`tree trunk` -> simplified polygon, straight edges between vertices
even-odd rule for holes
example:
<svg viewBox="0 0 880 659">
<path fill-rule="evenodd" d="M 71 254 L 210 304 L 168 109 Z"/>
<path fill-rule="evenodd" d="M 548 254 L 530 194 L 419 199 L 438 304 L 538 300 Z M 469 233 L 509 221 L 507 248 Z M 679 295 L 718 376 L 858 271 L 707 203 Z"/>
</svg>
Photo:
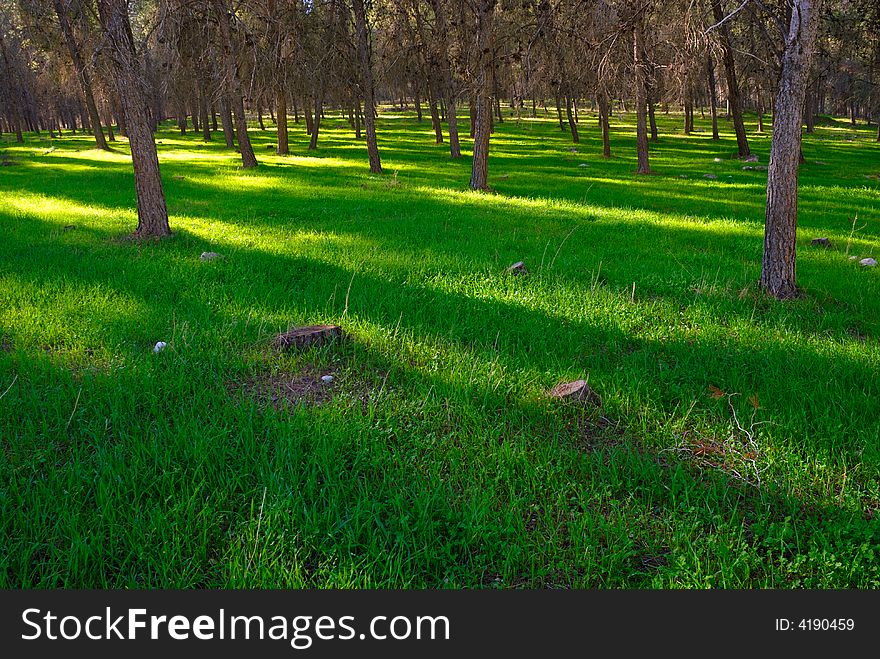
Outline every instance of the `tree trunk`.
<svg viewBox="0 0 880 659">
<path fill-rule="evenodd" d="M 287 101 L 285 92 L 279 89 L 276 93 L 276 113 L 277 137 L 276 154 L 281 155 L 289 155 L 289 144 L 287 119 Z"/>
<path fill-rule="evenodd" d="M 440 121 L 437 100 L 433 89 L 433 85 L 429 80 L 429 104 L 433 130 L 435 133 L 435 144 L 442 144 L 444 140 L 443 139 L 442 127 Z"/>
<path fill-rule="evenodd" d="M 233 121 L 228 99 L 225 93 L 222 93 L 220 99 L 220 110 L 221 124 L 223 129 L 224 137 L 227 148 L 235 149 Z"/>
<path fill-rule="evenodd" d="M 797 296 L 796 279 L 796 244 L 798 173 L 803 113 L 807 81 L 818 29 L 820 0 L 795 0 L 782 61 L 782 71 L 774 109 L 774 122 L 768 175 L 764 246 L 760 286 L 780 300 Z"/>
<path fill-rule="evenodd" d="M 566 96 L 566 110 L 567 118 L 571 133 L 573 143 L 579 143 L 579 136 L 577 126 L 573 115 L 572 104 L 572 100 L 570 96 Z"/>
<path fill-rule="evenodd" d="M 814 104 L 815 93 L 811 86 L 809 86 L 806 93 L 806 96 L 804 112 L 804 119 L 806 127 L 806 132 L 811 135 L 815 130 L 815 102 Z"/>
<path fill-rule="evenodd" d="M 91 126 L 93 130 L 97 147 L 104 150 L 109 150 L 102 128 L 92 88 L 91 78 L 81 56 L 70 25 L 66 11 L 59 0 L 53 0 L 54 6 L 67 47 L 75 68 L 90 119 Z"/>
<path fill-rule="evenodd" d="M 707 52 L 706 67 L 707 73 L 708 91 L 710 104 L 712 123 L 712 139 L 716 141 L 720 139 L 718 127 L 717 96 L 717 89 L 714 63 L 711 54 Z"/>
<path fill-rule="evenodd" d="M 312 134 L 314 126 L 314 120 L 312 110 L 307 98 L 304 107 L 304 113 L 306 128 L 306 132 L 309 136 Z"/>
<path fill-rule="evenodd" d="M 226 73 L 225 80 L 230 98 L 235 119 L 236 134 L 244 168 L 252 168 L 258 165 L 249 137 L 240 78 L 234 53 L 236 49 L 232 36 L 232 29 L 229 11 L 226 5 L 226 0 L 212 0 L 216 12 L 220 29 L 223 52 L 223 65 Z"/>
<path fill-rule="evenodd" d="M 361 87 L 363 92 L 365 128 L 370 170 L 374 175 L 382 172 L 376 133 L 375 118 L 374 80 L 372 70 L 369 38 L 364 0 L 351 0 L 355 17 L 355 29 L 357 34 L 358 54 Z"/>
<path fill-rule="evenodd" d="M 741 102 L 737 82 L 734 53 L 731 43 L 728 24 L 726 23 L 718 27 L 719 41 L 724 63 L 728 89 L 728 102 L 729 112 L 733 119 L 734 127 L 736 135 L 739 155 L 742 159 L 750 154 L 749 146 L 742 115 Z M 721 4 L 721 0 L 712 0 L 713 17 L 716 22 L 721 22 L 725 17 Z"/>
<path fill-rule="evenodd" d="M 637 174 L 650 174 L 647 126 L 647 115 L 646 80 L 647 76 L 646 65 L 643 59 L 644 48 L 643 43 L 644 39 L 643 32 L 642 15 L 638 14 L 634 19 L 633 30 L 633 47 L 635 78 L 635 98 L 637 121 L 637 147 L 638 165 Z"/>
<path fill-rule="evenodd" d="M 477 0 L 476 50 L 477 54 L 475 87 L 474 88 L 474 136 L 472 170 L 470 188 L 476 190 L 488 190 L 488 155 L 492 117 L 491 80 L 491 54 L 493 37 L 493 17 L 497 0 Z"/>
<path fill-rule="evenodd" d="M 316 95 L 315 100 L 315 111 L 312 124 L 311 139 L 307 150 L 315 150 L 317 146 L 321 121 L 323 114 L 323 95 L 322 90 L 319 90 Z"/>
<path fill-rule="evenodd" d="M 138 225 L 135 235 L 139 237 L 162 237 L 170 234 L 166 203 L 161 179 L 156 147 L 147 110 L 148 104 L 143 95 L 143 76 L 135 49 L 130 25 L 126 0 L 97 0 L 100 21 L 105 34 L 116 75 L 116 83 L 122 102 L 132 157 L 137 201 Z"/>
<path fill-rule="evenodd" d="M 611 154 L 609 130 L 609 105 L 607 96 L 604 92 L 599 95 L 597 100 L 599 119 L 602 134 L 603 146 L 603 158 L 610 158 Z"/>
<path fill-rule="evenodd" d="M 653 143 L 659 141 L 659 137 L 655 112 L 655 105 L 651 96 L 649 96 L 647 108 L 650 131 L 650 139 Z"/>
<path fill-rule="evenodd" d="M 205 84 L 201 81 L 200 86 L 200 120 L 203 137 L 203 141 L 207 142 L 212 140 L 209 120 L 208 107 L 208 102 L 207 89 Z"/>
</svg>

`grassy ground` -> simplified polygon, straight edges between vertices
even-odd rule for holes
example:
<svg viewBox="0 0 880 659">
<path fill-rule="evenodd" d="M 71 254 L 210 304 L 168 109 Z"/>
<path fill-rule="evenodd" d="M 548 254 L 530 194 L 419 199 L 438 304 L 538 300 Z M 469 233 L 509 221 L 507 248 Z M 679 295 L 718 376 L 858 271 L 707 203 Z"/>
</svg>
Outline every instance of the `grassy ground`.
<svg viewBox="0 0 880 659">
<path fill-rule="evenodd" d="M 847 256 L 879 256 L 880 150 L 871 130 L 828 120 L 804 144 L 799 242 L 800 300 L 780 304 L 758 294 L 765 172 L 742 170 L 729 127 L 722 140 L 680 134 L 680 117 L 660 116 L 662 140 L 652 147 L 653 176 L 635 177 L 633 122 L 614 117 L 612 160 L 603 161 L 594 117 L 583 118 L 578 152 L 550 118 L 500 124 L 492 142 L 489 195 L 466 192 L 470 160 L 451 161 L 444 146 L 434 146 L 429 123 L 385 109 L 379 127 L 385 175 L 368 175 L 365 150 L 340 118 L 328 117 L 318 151 L 308 154 L 303 128 L 292 125 L 292 157 L 273 156 L 271 131 L 252 134 L 262 166 L 243 172 L 234 153 L 165 127 L 157 136 L 174 237 L 157 244 L 122 240 L 136 225 L 131 167 L 123 141 L 109 154 L 94 151 L 87 135 L 4 144 L 0 172 L 0 587 L 880 587 L 880 269 L 861 268 Z M 339 322 L 348 340 L 302 354 L 278 354 L 269 347 L 273 334 L 294 324 Z M 603 397 L 602 409 L 552 403 L 544 393 L 558 382 L 582 377 Z M 752 132 L 753 149 L 766 165 L 770 139 Z M 506 276 L 505 266 L 524 259 L 531 277 Z M 819 235 L 831 238 L 832 250 L 808 245 Z M 207 249 L 224 258 L 201 263 Z"/>
</svg>

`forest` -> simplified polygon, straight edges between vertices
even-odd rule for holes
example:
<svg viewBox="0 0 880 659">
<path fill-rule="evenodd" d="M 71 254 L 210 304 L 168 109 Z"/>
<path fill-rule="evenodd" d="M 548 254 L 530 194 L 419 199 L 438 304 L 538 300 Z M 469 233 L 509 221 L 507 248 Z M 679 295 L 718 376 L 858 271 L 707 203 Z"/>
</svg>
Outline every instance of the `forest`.
<svg viewBox="0 0 880 659">
<path fill-rule="evenodd" d="M 0 588 L 880 588 L 880 121 L 880 5 L 874 0 L 6 0 L 0 14 Z"/>
</svg>

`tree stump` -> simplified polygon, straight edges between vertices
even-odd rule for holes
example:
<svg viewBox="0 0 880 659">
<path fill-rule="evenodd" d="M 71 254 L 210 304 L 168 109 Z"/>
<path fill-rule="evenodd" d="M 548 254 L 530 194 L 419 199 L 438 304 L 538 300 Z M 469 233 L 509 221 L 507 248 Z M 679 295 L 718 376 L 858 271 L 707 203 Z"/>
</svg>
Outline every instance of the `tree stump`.
<svg viewBox="0 0 880 659">
<path fill-rule="evenodd" d="M 342 334 L 341 327 L 334 325 L 313 325 L 293 328 L 276 336 L 273 342 L 275 348 L 283 350 L 300 350 L 309 347 L 322 345 L 341 338 Z"/>
<path fill-rule="evenodd" d="M 589 386 L 585 380 L 578 380 L 571 382 L 566 382 L 556 385 L 549 393 L 550 397 L 566 402 L 577 402 L 599 408 L 602 407 L 602 401 L 600 396 L 592 389 Z"/>
</svg>

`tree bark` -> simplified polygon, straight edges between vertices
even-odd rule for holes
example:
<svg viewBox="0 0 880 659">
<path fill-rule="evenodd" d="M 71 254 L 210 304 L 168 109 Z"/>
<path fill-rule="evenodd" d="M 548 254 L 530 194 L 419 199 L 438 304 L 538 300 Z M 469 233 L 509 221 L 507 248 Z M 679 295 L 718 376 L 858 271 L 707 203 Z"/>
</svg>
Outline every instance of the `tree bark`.
<svg viewBox="0 0 880 659">
<path fill-rule="evenodd" d="M 126 0 L 97 0 L 100 21 L 110 48 L 110 53 L 116 75 L 116 84 L 122 102 L 127 132 L 131 150 L 137 200 L 138 226 L 135 235 L 139 237 L 162 237 L 170 234 L 166 203 L 161 179 L 156 147 L 147 110 L 148 104 L 144 94 L 144 82 L 140 64 L 137 57 L 130 25 Z"/>
<path fill-rule="evenodd" d="M 364 102 L 364 117 L 369 163 L 371 173 L 378 174 L 382 172 L 375 125 L 375 110 L 374 87 L 366 12 L 363 0 L 352 0 L 355 19 L 355 28 L 357 35 L 357 45 L 361 86 Z"/>
<path fill-rule="evenodd" d="M 760 286 L 776 298 L 787 299 L 797 296 L 796 279 L 796 245 L 798 174 L 803 113 L 807 81 L 818 29 L 820 0 L 795 0 L 782 61 L 782 71 L 774 109 L 774 122 L 768 175 L 764 246 Z"/>
<path fill-rule="evenodd" d="M 742 115 L 741 103 L 737 81 L 734 54 L 731 42 L 728 24 L 724 23 L 718 29 L 720 46 L 722 53 L 727 81 L 728 91 L 729 112 L 732 116 L 736 135 L 739 155 L 741 158 L 751 155 Z M 712 0 L 713 15 L 716 22 L 720 23 L 725 18 L 723 9 L 721 5 L 721 0 Z"/>
<path fill-rule="evenodd" d="M 488 158 L 492 113 L 491 85 L 492 67 L 492 44 L 493 22 L 496 0 L 476 0 L 477 14 L 476 28 L 477 32 L 477 64 L 474 94 L 474 136 L 472 170 L 470 188 L 476 190 L 488 190 Z"/>
<path fill-rule="evenodd" d="M 69 22 L 66 10 L 62 5 L 61 0 L 53 0 L 54 7 L 67 47 L 75 68 L 90 119 L 91 126 L 93 130 L 97 147 L 104 150 L 109 150 L 102 128 L 93 92 L 90 75 L 81 56 Z"/>
</svg>

